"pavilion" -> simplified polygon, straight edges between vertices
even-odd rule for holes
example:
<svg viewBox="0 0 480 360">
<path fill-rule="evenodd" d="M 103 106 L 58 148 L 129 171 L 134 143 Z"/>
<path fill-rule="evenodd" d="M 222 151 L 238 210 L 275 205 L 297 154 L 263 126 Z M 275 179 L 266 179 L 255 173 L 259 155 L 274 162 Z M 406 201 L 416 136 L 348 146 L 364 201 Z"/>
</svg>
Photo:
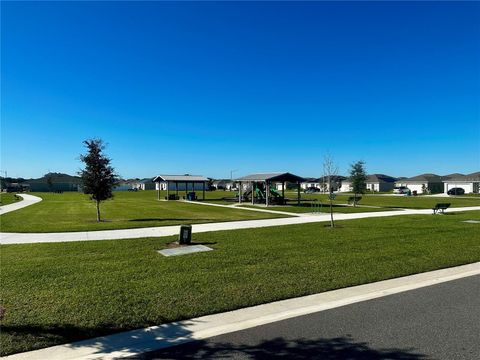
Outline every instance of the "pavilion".
<svg viewBox="0 0 480 360">
<path fill-rule="evenodd" d="M 242 201 L 242 190 L 243 184 L 250 184 L 252 190 L 255 182 L 256 183 L 260 182 L 265 184 L 265 193 L 266 191 L 265 202 L 266 206 L 269 206 L 270 192 L 270 185 L 280 183 L 282 184 L 281 190 L 283 199 L 285 199 L 285 183 L 297 183 L 297 203 L 300 204 L 300 183 L 305 179 L 301 177 L 287 172 L 285 173 L 260 173 L 248 175 L 235 180 L 240 184 L 239 189 L 239 194 L 238 198 L 240 204 Z M 254 202 L 254 197 L 252 193 L 252 205 Z"/>
<path fill-rule="evenodd" d="M 194 200 L 194 198 L 188 198 L 189 190 L 194 193 L 197 188 L 198 190 L 199 185 L 201 186 L 202 194 L 202 200 L 205 200 L 205 196 L 206 184 L 208 183 L 209 179 L 203 176 L 197 175 L 191 175 L 188 174 L 184 175 L 162 175 L 156 176 L 153 180 L 156 184 L 156 188 L 158 192 L 157 195 L 158 200 L 160 200 L 160 191 L 162 187 L 162 184 L 164 184 L 167 192 L 166 200 L 179 200 L 179 190 L 185 190 L 185 199 Z M 170 190 L 174 192 L 174 194 L 170 194 Z"/>
</svg>

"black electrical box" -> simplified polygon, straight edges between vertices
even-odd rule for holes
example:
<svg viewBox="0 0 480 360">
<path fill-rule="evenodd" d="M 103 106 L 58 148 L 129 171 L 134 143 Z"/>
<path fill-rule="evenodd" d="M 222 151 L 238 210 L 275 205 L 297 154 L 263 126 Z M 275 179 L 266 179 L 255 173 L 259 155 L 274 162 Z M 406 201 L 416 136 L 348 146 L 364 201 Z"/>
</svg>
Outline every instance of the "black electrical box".
<svg viewBox="0 0 480 360">
<path fill-rule="evenodd" d="M 191 225 L 181 225 L 180 228 L 179 241 L 178 239 L 179 244 L 183 245 L 187 245 L 191 243 L 192 227 Z"/>
</svg>

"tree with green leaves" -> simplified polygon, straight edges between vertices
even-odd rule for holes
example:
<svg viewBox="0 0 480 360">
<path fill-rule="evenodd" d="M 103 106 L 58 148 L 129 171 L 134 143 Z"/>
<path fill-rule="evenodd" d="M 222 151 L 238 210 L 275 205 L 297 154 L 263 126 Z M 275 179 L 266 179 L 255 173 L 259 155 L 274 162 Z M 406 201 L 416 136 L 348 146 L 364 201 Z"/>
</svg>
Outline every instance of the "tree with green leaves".
<svg viewBox="0 0 480 360">
<path fill-rule="evenodd" d="M 354 193 L 354 197 L 353 204 L 355 208 L 357 201 L 357 195 L 365 193 L 366 187 L 366 181 L 367 177 L 364 165 L 366 164 L 362 161 L 358 161 L 351 165 L 350 174 L 350 180 L 352 189 Z"/>
<path fill-rule="evenodd" d="M 85 168 L 79 172 L 79 176 L 81 177 L 83 186 L 83 193 L 91 195 L 91 200 L 94 200 L 96 204 L 97 214 L 97 222 L 101 222 L 100 211 L 100 202 L 114 197 L 112 191 L 114 187 L 118 182 L 118 178 L 111 164 L 111 160 L 105 155 L 103 153 L 105 146 L 102 140 L 98 139 L 90 139 L 83 142 L 88 151 L 85 155 L 80 155 L 80 160 L 85 164 Z"/>
</svg>

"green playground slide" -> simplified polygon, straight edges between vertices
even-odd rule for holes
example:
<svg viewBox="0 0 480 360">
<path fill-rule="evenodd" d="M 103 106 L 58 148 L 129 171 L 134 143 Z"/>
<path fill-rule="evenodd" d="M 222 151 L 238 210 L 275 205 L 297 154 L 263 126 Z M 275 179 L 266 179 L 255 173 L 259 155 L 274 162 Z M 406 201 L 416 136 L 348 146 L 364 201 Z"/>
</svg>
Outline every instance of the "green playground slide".
<svg viewBox="0 0 480 360">
<path fill-rule="evenodd" d="M 266 198 L 265 197 L 263 193 L 259 188 L 255 186 L 255 191 L 257 198 L 262 200 Z"/>
<path fill-rule="evenodd" d="M 269 189 L 270 193 L 275 197 L 282 197 L 282 195 L 271 185 Z"/>
</svg>

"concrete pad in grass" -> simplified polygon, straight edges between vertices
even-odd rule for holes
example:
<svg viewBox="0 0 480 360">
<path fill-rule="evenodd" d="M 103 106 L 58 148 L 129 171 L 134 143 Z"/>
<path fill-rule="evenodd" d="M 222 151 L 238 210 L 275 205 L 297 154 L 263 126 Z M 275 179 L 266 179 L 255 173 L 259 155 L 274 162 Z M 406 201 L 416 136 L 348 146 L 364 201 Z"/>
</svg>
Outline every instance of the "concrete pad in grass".
<svg viewBox="0 0 480 360">
<path fill-rule="evenodd" d="M 466 223 L 479 224 L 480 224 L 480 221 L 476 220 L 466 220 L 462 222 Z"/>
<path fill-rule="evenodd" d="M 203 245 L 190 245 L 192 246 L 187 246 L 174 248 L 159 250 L 157 251 L 161 254 L 168 257 L 171 256 L 178 256 L 183 255 L 200 252 L 212 251 L 213 249 Z"/>
</svg>

